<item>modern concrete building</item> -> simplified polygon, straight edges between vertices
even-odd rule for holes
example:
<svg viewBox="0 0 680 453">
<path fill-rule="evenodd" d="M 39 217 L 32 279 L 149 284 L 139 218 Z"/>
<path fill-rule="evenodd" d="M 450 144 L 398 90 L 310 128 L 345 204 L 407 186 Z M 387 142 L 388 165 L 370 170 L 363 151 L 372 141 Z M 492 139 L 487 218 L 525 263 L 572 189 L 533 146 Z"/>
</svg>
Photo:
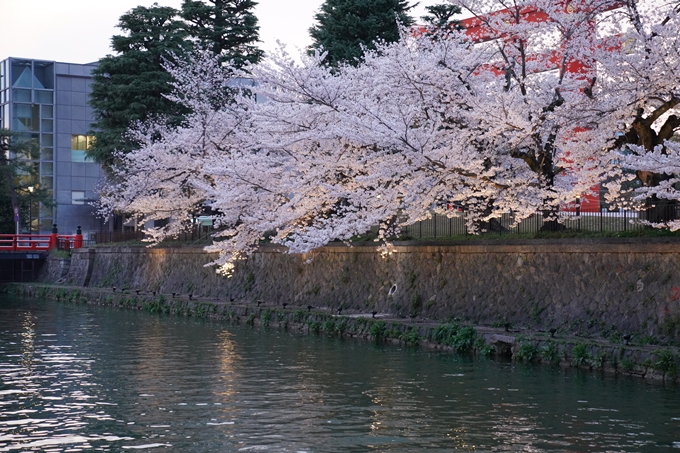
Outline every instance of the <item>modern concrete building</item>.
<svg viewBox="0 0 680 453">
<path fill-rule="evenodd" d="M 92 137 L 87 135 L 92 119 L 92 109 L 87 105 L 90 89 L 91 73 L 97 64 L 78 64 L 15 58 L 9 58 L 0 62 L 0 126 L 18 133 L 20 139 L 34 142 L 39 145 L 40 155 L 21 156 L 38 166 L 41 186 L 52 190 L 55 203 L 53 208 L 35 205 L 32 210 L 32 228 L 34 232 L 50 232 L 53 223 L 58 224 L 59 233 L 75 233 L 77 225 L 81 225 L 84 233 L 107 229 L 103 219 L 96 217 L 95 208 L 88 204 L 96 199 L 96 188 L 104 174 L 99 165 L 86 159 L 85 151 Z"/>
</svg>

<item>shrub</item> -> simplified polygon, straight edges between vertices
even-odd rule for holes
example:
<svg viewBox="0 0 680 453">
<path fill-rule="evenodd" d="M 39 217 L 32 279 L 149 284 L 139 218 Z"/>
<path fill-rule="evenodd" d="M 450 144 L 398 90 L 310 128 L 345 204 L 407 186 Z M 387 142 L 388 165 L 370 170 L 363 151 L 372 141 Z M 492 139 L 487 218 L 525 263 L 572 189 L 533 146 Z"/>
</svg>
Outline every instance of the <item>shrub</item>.
<svg viewBox="0 0 680 453">
<path fill-rule="evenodd" d="M 475 350 L 479 355 L 487 357 L 491 356 L 495 349 L 493 345 L 487 344 L 484 339 L 480 337 L 476 339 L 474 346 Z"/>
<path fill-rule="evenodd" d="M 527 362 L 531 362 L 537 353 L 537 348 L 532 344 L 528 342 L 523 342 L 520 346 L 516 354 L 518 359 Z"/>
<path fill-rule="evenodd" d="M 261 317 L 262 325 L 265 327 L 269 327 L 270 324 L 272 319 L 272 314 L 270 310 L 266 309 L 262 312 Z"/>
<path fill-rule="evenodd" d="M 161 304 L 157 301 L 147 301 L 149 302 L 144 302 L 142 305 L 142 309 L 150 313 L 160 313 L 161 311 Z"/>
<path fill-rule="evenodd" d="M 303 323 L 307 316 L 306 312 L 304 310 L 300 309 L 299 309 L 295 311 L 294 315 L 294 319 L 296 323 Z"/>
<path fill-rule="evenodd" d="M 323 330 L 329 333 L 331 333 L 335 332 L 336 328 L 336 324 L 334 320 L 333 319 L 329 319 L 324 322 L 323 326 Z"/>
<path fill-rule="evenodd" d="M 458 330 L 452 340 L 452 344 L 451 345 L 457 352 L 461 352 L 465 353 L 470 351 L 474 345 L 476 337 L 476 331 L 471 325 L 458 329 Z"/>
<path fill-rule="evenodd" d="M 384 338 L 386 334 L 386 323 L 383 321 L 377 321 L 372 324 L 369 330 L 370 334 L 375 340 L 379 340 Z"/>
<path fill-rule="evenodd" d="M 628 359 L 625 359 L 621 360 L 621 368 L 625 371 L 629 372 L 633 370 L 634 366 L 634 364 L 632 360 Z"/>
<path fill-rule="evenodd" d="M 604 368 L 604 364 L 606 360 L 606 352 L 603 351 L 596 355 L 592 360 L 592 364 L 595 368 L 599 369 L 603 369 Z"/>
<path fill-rule="evenodd" d="M 410 328 L 407 332 L 401 335 L 401 339 L 407 344 L 414 345 L 414 346 L 418 344 L 420 340 L 420 336 L 417 330 L 418 329 Z"/>
<path fill-rule="evenodd" d="M 657 358 L 657 361 L 653 365 L 655 369 L 662 371 L 670 376 L 674 379 L 677 377 L 677 367 L 676 358 L 673 352 L 667 349 L 665 350 L 659 350 L 653 351 Z"/>
<path fill-rule="evenodd" d="M 558 349 L 555 343 L 551 341 L 545 344 L 541 349 L 541 357 L 545 360 L 551 363 L 559 363 L 559 358 Z"/>
<path fill-rule="evenodd" d="M 341 335 L 346 331 L 347 327 L 347 321 L 344 319 L 342 319 L 342 320 L 337 323 L 336 322 L 335 330 Z"/>
<path fill-rule="evenodd" d="M 573 363 L 577 366 L 582 366 L 590 364 L 591 356 L 588 352 L 586 345 L 582 343 L 578 343 L 578 344 L 574 346 L 572 353 L 573 359 Z"/>
<path fill-rule="evenodd" d="M 195 316 L 200 318 L 204 318 L 208 317 L 212 313 L 216 313 L 217 309 L 216 305 L 208 303 L 203 303 L 201 304 L 197 304 L 194 308 L 194 312 Z"/>
<path fill-rule="evenodd" d="M 447 325 L 443 324 L 438 325 L 434 330 L 433 336 L 433 340 L 437 343 L 441 344 L 450 345 L 457 332 L 459 327 L 457 323 Z"/>
<path fill-rule="evenodd" d="M 315 334 L 319 334 L 321 330 L 321 325 L 319 322 L 311 321 L 313 320 L 308 320 L 307 323 L 311 332 L 313 332 Z"/>
</svg>

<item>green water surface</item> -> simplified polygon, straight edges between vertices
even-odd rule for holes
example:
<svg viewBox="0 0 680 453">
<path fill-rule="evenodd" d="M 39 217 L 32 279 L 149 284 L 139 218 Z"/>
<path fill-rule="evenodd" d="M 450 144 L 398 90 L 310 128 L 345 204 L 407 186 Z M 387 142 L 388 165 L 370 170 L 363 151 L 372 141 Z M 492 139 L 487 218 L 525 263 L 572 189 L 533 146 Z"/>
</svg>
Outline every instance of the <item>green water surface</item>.
<svg viewBox="0 0 680 453">
<path fill-rule="evenodd" d="M 680 452 L 680 393 L 677 387 L 580 371 L 471 358 L 404 347 L 267 330 L 107 308 L 1 297 L 0 302 L 0 452 L 30 451 L 51 452 L 101 451 L 206 452 L 268 451 L 273 452 L 447 452 L 451 451 L 600 452 Z"/>
</svg>

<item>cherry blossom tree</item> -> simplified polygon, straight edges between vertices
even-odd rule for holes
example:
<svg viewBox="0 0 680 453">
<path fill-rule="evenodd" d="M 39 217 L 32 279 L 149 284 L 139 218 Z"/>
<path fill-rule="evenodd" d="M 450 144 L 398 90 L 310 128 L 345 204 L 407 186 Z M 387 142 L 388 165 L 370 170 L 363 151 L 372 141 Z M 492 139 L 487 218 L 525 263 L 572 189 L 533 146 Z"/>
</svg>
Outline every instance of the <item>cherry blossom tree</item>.
<svg viewBox="0 0 680 453">
<path fill-rule="evenodd" d="M 639 145 L 630 145 L 634 154 L 623 157 L 623 165 L 643 174 L 651 174 L 659 179 L 655 186 L 643 186 L 637 190 L 636 199 L 645 202 L 651 199 L 657 202 L 677 202 L 680 198 L 680 192 L 677 188 L 680 181 L 680 143 L 666 141 L 662 144 L 657 145 L 650 151 Z M 672 231 L 680 230 L 680 220 L 669 216 L 661 219 L 653 219 L 648 223 L 658 228 L 668 228 Z"/>
<path fill-rule="evenodd" d="M 612 53 L 602 60 L 602 72 L 607 76 L 602 78 L 603 101 L 597 108 L 599 114 L 617 118 L 621 132 L 613 148 L 633 153 L 623 160 L 628 168 L 634 169 L 642 186 L 636 198 L 648 208 L 648 220 L 653 223 L 662 223 L 675 220 L 674 207 L 677 203 L 678 197 L 671 188 L 677 176 L 677 165 L 673 163 L 677 156 L 677 146 L 668 142 L 680 131 L 680 41 L 680 19 L 677 2 L 665 2 L 657 1 L 637 2 L 625 1 L 625 7 L 615 12 L 609 25 L 609 34 L 615 36 L 621 44 L 621 51 Z"/>
<path fill-rule="evenodd" d="M 670 114 L 674 104 L 673 72 L 677 59 L 672 53 L 678 29 L 673 9 L 644 10 L 640 4 L 609 1 L 589 2 L 451 0 L 453 4 L 475 16 L 466 29 L 449 30 L 440 38 L 403 31 L 402 40 L 367 51 L 360 65 L 328 68 L 322 50 L 297 62 L 283 49 L 258 65 L 247 67 L 249 80 L 239 70 L 219 64 L 205 54 L 198 54 L 185 64 L 167 67 L 177 82 L 172 100 L 186 104 L 193 113 L 180 128 L 166 129 L 159 122 L 140 125 L 130 132 L 143 148 L 122 157 L 116 175 L 103 192 L 102 213 L 118 210 L 138 214 L 140 221 L 165 220 L 165 226 L 147 229 L 152 242 L 177 234 L 206 203 L 214 210 L 218 231 L 209 250 L 220 254 L 215 263 L 227 274 L 235 261 L 253 251 L 263 236 L 296 252 L 306 252 L 336 239 L 347 241 L 376 225 L 387 252 L 389 239 L 399 234 L 400 227 L 436 213 L 454 215 L 448 206 L 462 206 L 470 229 L 483 227 L 485 222 L 511 211 L 516 222 L 542 210 L 549 226 L 556 227 L 555 216 L 560 205 L 571 201 L 598 182 L 606 181 L 610 196 L 616 198 L 621 181 L 627 179 L 620 164 L 639 165 L 616 151 L 640 129 L 640 118 L 673 124 Z M 656 155 L 672 158 L 658 143 L 651 148 L 635 143 L 650 158 L 638 170 L 655 172 L 649 160 Z M 665 128 L 651 125 L 657 136 L 666 137 Z M 644 22 L 654 14 L 664 17 L 658 22 Z"/>
</svg>

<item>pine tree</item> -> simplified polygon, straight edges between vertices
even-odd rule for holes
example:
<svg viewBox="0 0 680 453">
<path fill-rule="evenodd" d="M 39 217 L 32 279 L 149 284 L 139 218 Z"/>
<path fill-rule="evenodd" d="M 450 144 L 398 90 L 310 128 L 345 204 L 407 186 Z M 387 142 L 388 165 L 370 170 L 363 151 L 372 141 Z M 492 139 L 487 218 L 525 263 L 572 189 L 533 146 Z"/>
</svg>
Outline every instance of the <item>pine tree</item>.
<svg viewBox="0 0 680 453">
<path fill-rule="evenodd" d="M 257 19 L 251 11 L 257 3 L 251 0 L 210 0 L 206 2 L 194 0 L 184 0 L 181 11 L 168 7 L 162 7 L 155 3 L 150 7 L 139 6 L 121 16 L 118 27 L 126 34 L 112 37 L 112 48 L 117 54 L 104 57 L 94 72 L 90 104 L 94 109 L 95 121 L 92 125 L 96 139 L 87 154 L 107 170 L 114 164 L 114 151 L 128 152 L 138 146 L 125 133 L 132 123 L 145 121 L 154 117 L 163 117 L 170 126 L 178 125 L 189 110 L 169 100 L 164 96 L 172 91 L 171 76 L 162 66 L 165 61 L 174 62 L 183 59 L 196 42 L 199 47 L 212 49 L 215 54 L 222 56 L 222 61 L 233 60 L 236 66 L 242 66 L 247 62 L 259 62 L 263 52 L 254 45 L 258 39 Z"/>
<path fill-rule="evenodd" d="M 420 18 L 427 23 L 428 28 L 435 30 L 445 31 L 450 29 L 456 25 L 458 21 L 452 20 L 453 16 L 461 13 L 460 7 L 456 5 L 447 3 L 443 4 L 439 4 L 426 7 L 428 14 Z"/>
<path fill-rule="evenodd" d="M 163 95 L 171 92 L 171 76 L 162 68 L 163 60 L 181 56 L 187 49 L 186 32 L 181 22 L 177 19 L 179 12 L 173 8 L 154 5 L 148 7 L 138 6 L 121 17 L 118 27 L 127 34 L 112 36 L 112 48 L 118 55 L 108 55 L 100 60 L 98 66 L 94 72 L 90 104 L 94 109 L 95 121 L 93 127 L 96 140 L 87 153 L 105 168 L 109 168 L 113 163 L 113 154 L 116 150 L 126 152 L 135 148 L 135 144 L 124 134 L 131 123 L 157 116 L 166 116 L 170 124 L 178 124 L 186 110 L 182 107 L 166 99 Z"/>
<path fill-rule="evenodd" d="M 313 41 L 310 52 L 317 48 L 321 47 L 328 52 L 327 61 L 331 66 L 337 66 L 340 62 L 355 65 L 359 62 L 363 54 L 363 47 L 374 49 L 376 40 L 382 40 L 388 42 L 396 42 L 399 38 L 399 29 L 397 21 L 406 26 L 413 25 L 413 18 L 407 14 L 411 8 L 407 0 L 325 0 L 315 18 L 318 23 L 309 30 Z"/>
<path fill-rule="evenodd" d="M 181 15 L 186 22 L 185 26 L 188 34 L 198 42 L 201 48 L 209 48 L 217 55 L 221 55 L 221 61 L 233 60 L 235 66 L 242 67 L 246 62 L 255 63 L 259 62 L 264 52 L 255 46 L 259 36 L 259 27 L 257 23 L 257 18 L 252 11 L 257 4 L 254 0 L 210 0 L 206 2 L 198 0 L 183 0 Z"/>
</svg>

